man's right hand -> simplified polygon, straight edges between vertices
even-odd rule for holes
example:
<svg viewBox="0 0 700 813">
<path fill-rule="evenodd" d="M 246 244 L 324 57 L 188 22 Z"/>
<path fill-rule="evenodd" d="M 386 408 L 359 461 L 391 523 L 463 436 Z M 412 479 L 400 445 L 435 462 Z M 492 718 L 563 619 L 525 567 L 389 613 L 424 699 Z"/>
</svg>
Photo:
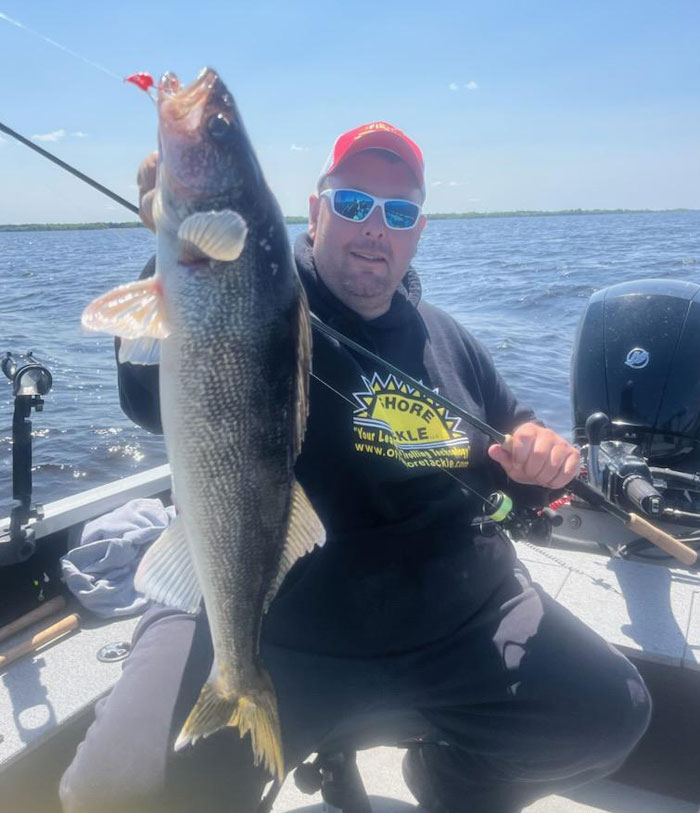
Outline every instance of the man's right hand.
<svg viewBox="0 0 700 813">
<path fill-rule="evenodd" d="M 137 182 L 139 190 L 139 199 L 140 217 L 145 226 L 155 232 L 155 226 L 153 218 L 153 200 L 155 191 L 157 172 L 158 153 L 154 152 L 141 161 L 137 175 Z"/>
</svg>

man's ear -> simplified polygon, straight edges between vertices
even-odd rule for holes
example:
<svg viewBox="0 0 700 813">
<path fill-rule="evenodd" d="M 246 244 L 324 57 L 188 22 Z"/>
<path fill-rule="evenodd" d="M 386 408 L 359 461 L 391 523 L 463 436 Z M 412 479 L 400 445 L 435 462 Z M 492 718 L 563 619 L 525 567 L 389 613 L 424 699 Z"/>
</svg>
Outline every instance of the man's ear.
<svg viewBox="0 0 700 813">
<path fill-rule="evenodd" d="M 311 194 L 309 198 L 309 219 L 308 234 L 312 241 L 314 240 L 316 235 L 318 218 L 320 207 L 320 199 L 316 194 Z"/>
</svg>

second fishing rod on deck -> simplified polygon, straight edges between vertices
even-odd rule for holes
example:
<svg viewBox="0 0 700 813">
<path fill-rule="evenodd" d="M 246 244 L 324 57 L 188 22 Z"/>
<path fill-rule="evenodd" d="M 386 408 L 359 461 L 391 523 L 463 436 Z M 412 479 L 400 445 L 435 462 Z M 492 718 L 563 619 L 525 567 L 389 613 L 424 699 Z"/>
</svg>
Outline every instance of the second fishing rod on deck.
<svg viewBox="0 0 700 813">
<path fill-rule="evenodd" d="M 698 561 L 698 553 L 692 548 L 633 512 L 629 512 L 609 500 L 593 486 L 578 478 L 574 478 L 565 488 L 578 498 L 609 513 L 620 521 L 633 532 L 646 539 L 687 566 L 695 566 Z M 512 439 L 510 435 L 501 432 L 439 393 L 432 390 L 397 367 L 343 334 L 327 325 L 312 313 L 311 320 L 313 326 L 349 349 L 371 360 L 393 375 L 453 413 L 497 443 L 509 449 Z M 4 124 L 0 123 L 0 131 L 4 132 L 77 177 L 134 213 L 139 214 L 139 208 L 47 151 L 39 147 Z"/>
</svg>

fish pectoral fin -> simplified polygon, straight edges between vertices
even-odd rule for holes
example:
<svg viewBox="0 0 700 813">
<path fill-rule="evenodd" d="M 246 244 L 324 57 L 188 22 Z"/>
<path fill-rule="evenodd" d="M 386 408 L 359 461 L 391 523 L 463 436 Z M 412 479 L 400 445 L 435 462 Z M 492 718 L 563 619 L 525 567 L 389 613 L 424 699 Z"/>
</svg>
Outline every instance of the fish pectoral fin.
<svg viewBox="0 0 700 813">
<path fill-rule="evenodd" d="M 121 339 L 119 347 L 118 358 L 120 363 L 128 362 L 133 364 L 144 365 L 158 365 L 160 358 L 160 340 L 147 337 L 139 339 Z"/>
<path fill-rule="evenodd" d="M 92 331 L 108 333 L 128 339 L 136 339 L 147 337 L 154 339 L 166 338 L 170 332 L 163 318 L 161 303 L 162 299 L 159 278 L 155 277 L 136 281 L 120 286 L 93 300 L 83 311 L 81 322 L 83 327 Z"/>
<path fill-rule="evenodd" d="M 284 769 L 281 732 L 274 689 L 268 674 L 261 671 L 262 682 L 259 687 L 239 696 L 223 697 L 216 689 L 215 665 L 209 678 L 202 688 L 197 702 L 186 720 L 174 746 L 176 751 L 227 726 L 238 727 L 241 738 L 250 733 L 255 765 L 263 765 L 268 772 L 282 782 L 284 778 Z"/>
<path fill-rule="evenodd" d="M 137 570 L 134 582 L 135 589 L 155 602 L 180 609 L 193 614 L 198 612 L 202 596 L 185 536 L 183 523 L 180 518 L 176 518 L 144 555 Z"/>
<path fill-rule="evenodd" d="M 187 217 L 180 225 L 177 236 L 181 243 L 181 254 L 189 259 L 207 258 L 219 261 L 232 261 L 237 259 L 243 251 L 248 230 L 245 220 L 237 212 L 228 210 L 206 212 L 197 212 Z"/>
<path fill-rule="evenodd" d="M 295 479 L 293 483 L 291 507 L 285 543 L 281 556 L 277 575 L 270 587 L 264 604 L 265 613 L 287 574 L 297 560 L 313 550 L 315 546 L 322 546 L 326 538 L 325 530 L 301 485 Z"/>
</svg>

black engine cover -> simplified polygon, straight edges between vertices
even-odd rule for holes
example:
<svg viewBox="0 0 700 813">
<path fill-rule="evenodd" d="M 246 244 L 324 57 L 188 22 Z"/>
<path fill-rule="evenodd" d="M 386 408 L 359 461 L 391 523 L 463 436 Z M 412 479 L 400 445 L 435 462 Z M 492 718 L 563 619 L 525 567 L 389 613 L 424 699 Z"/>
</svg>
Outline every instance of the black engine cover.
<svg viewBox="0 0 700 813">
<path fill-rule="evenodd" d="M 619 284 L 598 291 L 590 299 L 578 329 L 572 361 L 572 396 L 575 440 L 582 444 L 586 442 L 584 428 L 587 417 L 597 411 L 605 412 L 613 423 L 613 438 L 638 443 L 650 461 L 681 462 L 680 458 L 693 458 L 700 450 L 700 286 L 689 282 L 650 279 Z"/>
</svg>

